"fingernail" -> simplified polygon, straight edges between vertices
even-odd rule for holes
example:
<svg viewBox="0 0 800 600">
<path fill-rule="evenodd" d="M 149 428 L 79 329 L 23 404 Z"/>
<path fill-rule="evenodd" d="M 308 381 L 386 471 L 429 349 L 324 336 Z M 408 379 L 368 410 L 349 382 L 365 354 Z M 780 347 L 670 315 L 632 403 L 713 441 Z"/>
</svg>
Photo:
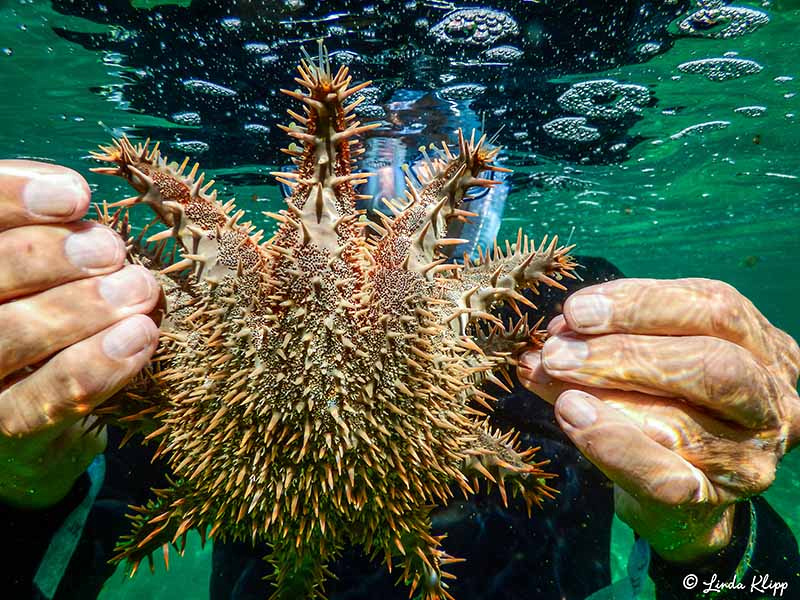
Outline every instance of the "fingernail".
<svg viewBox="0 0 800 600">
<path fill-rule="evenodd" d="M 103 351 L 110 358 L 119 360 L 128 358 L 138 353 L 153 343 L 153 332 L 152 321 L 149 325 L 144 319 L 150 320 L 147 316 L 137 315 L 121 322 L 105 335 L 102 344 Z"/>
<path fill-rule="evenodd" d="M 122 269 L 101 279 L 99 288 L 102 298 L 111 305 L 118 307 L 135 305 L 145 301 L 152 292 L 154 283 L 152 276 L 145 268 L 137 265 L 128 265 Z"/>
<path fill-rule="evenodd" d="M 559 314 L 550 321 L 547 326 L 547 330 L 550 335 L 557 335 L 560 331 L 568 328 L 563 314 Z"/>
<path fill-rule="evenodd" d="M 61 174 L 38 175 L 29 181 L 25 186 L 23 193 L 23 201 L 28 211 L 34 215 L 48 217 L 68 217 L 75 213 L 82 198 L 87 194 L 87 190 L 81 178 L 76 174 L 61 173 Z"/>
<path fill-rule="evenodd" d="M 547 374 L 542 365 L 540 352 L 526 352 L 521 355 L 519 364 L 520 368 L 523 372 L 523 376 L 531 382 L 539 384 L 547 384 L 552 382 L 552 378 Z"/>
<path fill-rule="evenodd" d="M 546 341 L 542 351 L 542 357 L 545 367 L 549 370 L 570 370 L 579 368 L 588 357 L 589 353 L 588 345 L 584 341 L 567 337 L 555 336 Z"/>
<path fill-rule="evenodd" d="M 557 402 L 556 409 L 560 417 L 571 426 L 577 429 L 585 428 L 593 424 L 597 418 L 597 412 L 593 405 L 586 399 L 585 395 L 577 391 L 568 391 L 563 393 Z"/>
<path fill-rule="evenodd" d="M 92 269 L 105 267 L 120 262 L 124 256 L 125 248 L 120 238 L 110 230 L 103 227 L 93 227 L 89 229 L 74 233 L 68 236 L 65 242 L 65 253 L 71 264 L 82 269 Z"/>
<path fill-rule="evenodd" d="M 576 326 L 582 328 L 597 327 L 601 327 L 609 324 L 612 316 L 612 303 L 610 299 L 604 296 L 595 294 L 587 294 L 585 295 L 575 295 L 568 300 L 568 307 L 569 313 Z"/>
</svg>

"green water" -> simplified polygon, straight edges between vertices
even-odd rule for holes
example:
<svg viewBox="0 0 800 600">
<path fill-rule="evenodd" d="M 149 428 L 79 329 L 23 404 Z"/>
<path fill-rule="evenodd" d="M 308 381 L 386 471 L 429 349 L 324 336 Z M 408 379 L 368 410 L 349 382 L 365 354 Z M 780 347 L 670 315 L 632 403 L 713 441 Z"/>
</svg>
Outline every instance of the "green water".
<svg viewBox="0 0 800 600">
<path fill-rule="evenodd" d="M 800 339 L 800 88 L 800 28 L 800 1 L 739 4 L 768 9 L 772 23 L 747 36 L 728 40 L 680 39 L 671 50 L 645 63 L 603 73 L 571 77 L 571 81 L 608 77 L 649 87 L 655 92 L 659 104 L 645 109 L 633 132 L 646 138 L 622 165 L 577 167 L 571 176 L 586 182 L 582 189 L 548 190 L 519 188 L 512 192 L 499 238 L 512 237 L 520 226 L 531 232 L 546 230 L 572 236 L 581 253 L 606 256 L 629 276 L 662 278 L 700 276 L 726 280 L 751 299 L 773 323 Z M 11 49 L 0 54 L 0 156 L 33 158 L 65 164 L 85 174 L 98 200 L 120 198 L 127 193 L 111 181 L 88 173 L 87 151 L 110 138 L 106 130 L 137 124 L 170 125 L 155 118 L 123 112 L 90 89 L 118 82 L 116 67 L 103 64 L 97 54 L 60 39 L 51 30 L 51 25 L 72 26 L 84 31 L 101 30 L 99 26 L 53 14 L 45 2 L 0 1 L 0 48 Z M 145 574 L 125 582 L 120 572 L 107 584 L 103 599 L 206 597 L 210 551 L 193 542 L 182 559 L 174 558 L 169 574 L 159 564 L 156 578 Z M 764 69 L 756 75 L 720 82 L 677 71 L 677 65 L 690 60 L 721 56 L 728 51 L 758 62 Z M 785 458 L 776 482 L 766 496 L 800 536 L 800 514 L 796 506 L 800 484 L 800 451 Z M 221 196 L 237 195 L 241 208 L 253 208 L 247 200 L 255 196 L 269 200 L 259 210 L 279 208 L 279 193 L 267 175 L 271 165 L 248 165 L 235 170 L 264 173 L 264 184 L 256 187 L 221 187 Z M 632 534 L 619 523 L 615 528 L 614 571 L 620 574 Z M 727 128 L 672 140 L 672 135 L 690 126 L 717 119 L 731 122 Z M 562 173 L 563 165 L 540 156 L 535 166 L 523 167 L 523 171 Z M 740 106 L 766 106 L 764 114 L 750 118 L 733 111 Z"/>
</svg>

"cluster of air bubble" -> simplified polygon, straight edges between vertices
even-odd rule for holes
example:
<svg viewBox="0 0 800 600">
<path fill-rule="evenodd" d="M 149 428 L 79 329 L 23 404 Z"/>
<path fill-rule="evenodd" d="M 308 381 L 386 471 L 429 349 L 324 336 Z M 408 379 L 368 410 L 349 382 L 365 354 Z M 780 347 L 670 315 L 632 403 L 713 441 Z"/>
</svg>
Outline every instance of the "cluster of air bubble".
<svg viewBox="0 0 800 600">
<path fill-rule="evenodd" d="M 650 100 L 650 90 L 642 85 L 620 83 L 612 79 L 603 79 L 576 83 L 560 96 L 557 101 L 563 109 L 592 118 L 611 119 L 619 119 L 640 113 Z"/>
<path fill-rule="evenodd" d="M 518 35 L 520 31 L 519 26 L 513 17 L 506 12 L 484 7 L 456 9 L 449 13 L 439 22 L 430 29 L 430 35 L 439 41 L 448 43 L 465 44 L 477 46 L 489 46 L 501 39 Z"/>
<path fill-rule="evenodd" d="M 601 137 L 598 129 L 588 125 L 586 117 L 561 117 L 548 122 L 543 125 L 543 129 L 547 134 L 556 139 L 585 143 L 597 140 Z"/>
<path fill-rule="evenodd" d="M 681 34 L 689 36 L 722 39 L 734 38 L 753 32 L 759 27 L 769 22 L 769 17 L 766 13 L 752 8 L 733 6 L 725 6 L 720 2 L 713 2 L 705 5 L 678 23 L 678 29 Z"/>
<path fill-rule="evenodd" d="M 353 111 L 362 119 L 367 120 L 380 120 L 386 116 L 386 112 L 383 106 L 379 105 L 384 91 L 377 85 L 372 85 L 362 89 L 359 93 L 359 97 L 363 98 Z"/>
<path fill-rule="evenodd" d="M 184 112 L 173 113 L 170 117 L 172 121 L 180 125 L 193 126 L 199 126 L 201 123 L 201 116 L 198 112 L 190 111 L 182 111 Z"/>
<path fill-rule="evenodd" d="M 569 167 L 565 167 L 562 173 L 558 173 L 543 171 L 532 174 L 525 179 L 526 187 L 533 187 L 545 190 L 584 190 L 592 187 L 596 184 L 589 180 L 579 178 L 566 173 L 571 173 L 574 171 Z"/>
<path fill-rule="evenodd" d="M 494 63 L 509 64 L 517 61 L 524 56 L 524 52 L 516 47 L 509 45 L 503 45 L 485 50 L 481 53 L 481 59 L 483 62 Z"/>
<path fill-rule="evenodd" d="M 765 106 L 755 105 L 749 105 L 736 108 L 734 110 L 735 113 L 743 115 L 747 117 L 755 118 L 761 116 L 765 113 L 767 109 Z"/>
<path fill-rule="evenodd" d="M 211 98 L 216 97 L 235 97 L 238 93 L 234 90 L 222 85 L 199 79 L 187 79 L 182 81 L 183 86 L 188 90 Z"/>
<path fill-rule="evenodd" d="M 730 57 L 719 57 L 715 58 L 709 58 L 691 61 L 680 64 L 677 68 L 682 72 L 702 75 L 712 81 L 726 81 L 758 73 L 762 70 L 762 66 L 753 60 Z"/>
<path fill-rule="evenodd" d="M 210 148 L 209 144 L 200 140 L 188 140 L 182 141 L 178 141 L 172 142 L 171 146 L 177 150 L 186 154 L 197 155 L 207 152 Z"/>
<path fill-rule="evenodd" d="M 646 42 L 641 44 L 637 47 L 637 51 L 640 55 L 645 56 L 653 56 L 661 52 L 663 47 L 661 43 L 657 42 Z"/>
<path fill-rule="evenodd" d="M 438 93 L 441 98 L 448 101 L 460 101 L 476 99 L 485 93 L 487 88 L 484 85 L 475 83 L 464 83 L 441 88 Z"/>
</svg>

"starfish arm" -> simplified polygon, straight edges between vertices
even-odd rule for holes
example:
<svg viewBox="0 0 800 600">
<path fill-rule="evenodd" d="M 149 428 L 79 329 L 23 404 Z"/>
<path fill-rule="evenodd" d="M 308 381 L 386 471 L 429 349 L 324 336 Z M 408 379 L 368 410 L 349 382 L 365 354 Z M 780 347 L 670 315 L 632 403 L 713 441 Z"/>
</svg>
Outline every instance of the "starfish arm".
<svg viewBox="0 0 800 600">
<path fill-rule="evenodd" d="M 506 324 L 502 323 L 476 325 L 474 334 L 471 338 L 485 356 L 495 359 L 498 366 L 511 367 L 517 367 L 517 356 L 524 351 L 532 349 L 540 349 L 543 345 L 547 333 L 539 329 L 543 319 L 531 326 L 526 313 L 522 318 L 515 319 Z"/>
<path fill-rule="evenodd" d="M 121 537 L 117 542 L 114 556 L 111 560 L 116 563 L 127 561 L 129 577 L 134 577 L 143 559 L 148 560 L 151 571 L 155 570 L 152 553 L 162 548 L 165 565 L 169 569 L 169 547 L 173 546 L 181 555 L 185 547 L 187 534 L 190 529 L 198 527 L 191 516 L 187 516 L 184 510 L 187 490 L 173 484 L 172 488 L 153 490 L 154 496 L 143 506 L 130 506 L 133 513 L 130 517 L 133 527 L 131 532 Z"/>
<path fill-rule="evenodd" d="M 305 600 L 325 600 L 326 596 L 324 584 L 326 580 L 334 576 L 327 566 L 335 557 L 339 550 L 335 548 L 326 549 L 323 545 L 310 547 L 305 544 L 295 544 L 295 540 L 282 539 L 274 544 L 270 553 L 265 558 L 271 565 L 273 569 L 269 579 L 275 588 L 274 592 L 270 595 L 269 600 L 295 600 L 301 598 Z"/>
<path fill-rule="evenodd" d="M 261 295 L 262 275 L 271 257 L 259 244 L 263 232 L 253 233 L 255 228 L 249 223 L 239 223 L 245 212 L 236 210 L 232 200 L 225 204 L 218 201 L 216 191 L 210 191 L 214 181 L 204 182 L 204 172 L 197 176 L 198 164 L 185 174 L 188 158 L 179 166 L 169 163 L 159 150 L 157 144 L 150 149 L 148 142 L 136 146 L 125 136 L 91 154 L 95 159 L 115 166 L 94 169 L 95 172 L 123 177 L 139 194 L 110 206 L 126 207 L 142 204 L 148 205 L 154 212 L 158 220 L 169 228 L 150 237 L 150 241 L 176 240 L 182 260 L 168 266 L 165 272 L 179 272 L 191 269 L 196 280 L 213 288 L 227 278 L 237 278 L 245 285 L 239 286 L 251 297 Z"/>
<path fill-rule="evenodd" d="M 521 450 L 518 442 L 519 434 L 512 431 L 504 433 L 491 427 L 487 419 L 474 425 L 472 447 L 465 453 L 469 456 L 464 463 L 464 473 L 471 478 L 474 490 L 479 490 L 479 479 L 485 479 L 489 488 L 493 485 L 498 486 L 504 505 L 508 505 L 507 485 L 511 486 L 512 495 L 520 495 L 526 503 L 529 515 L 533 504 L 540 506 L 545 498 L 553 498 L 558 491 L 548 485 L 547 481 L 556 476 L 541 470 L 549 461 L 534 462 L 532 458 L 539 448 L 529 448 Z"/>
<path fill-rule="evenodd" d="M 447 590 L 447 581 L 456 578 L 444 570 L 447 565 L 464 561 L 464 559 L 452 557 L 442 549 L 441 544 L 445 536 L 432 536 L 429 513 L 425 509 L 407 517 L 405 525 L 409 528 L 405 531 L 391 531 L 381 542 L 387 566 L 392 570 L 392 556 L 399 556 L 402 563 L 402 571 L 398 581 L 410 587 L 410 598 L 418 590 L 417 600 L 455 600 Z"/>
<path fill-rule="evenodd" d="M 435 275 L 453 267 L 445 265 L 451 249 L 465 240 L 448 237 L 448 227 L 454 220 L 463 220 L 475 214 L 461 208 L 471 189 L 492 186 L 500 182 L 479 177 L 480 173 L 490 170 L 506 170 L 493 164 L 500 150 L 486 148 L 484 136 L 475 143 L 474 136 L 468 142 L 459 129 L 459 152 L 455 156 L 446 144 L 436 150 L 437 156 L 431 159 L 423 147 L 425 161 L 413 174 L 408 168 L 406 179 L 407 196 L 405 206 L 399 210 L 395 208 L 396 217 L 382 216 L 382 226 L 377 228 L 383 237 L 376 245 L 376 256 L 379 262 L 387 267 L 423 274 L 430 281 Z"/>
<path fill-rule="evenodd" d="M 465 266 L 446 278 L 442 277 L 437 282 L 450 302 L 449 314 L 444 319 L 462 335 L 468 334 L 470 323 L 482 323 L 505 329 L 500 320 L 490 312 L 497 303 L 508 302 L 521 318 L 520 303 L 534 309 L 535 305 L 520 292 L 525 289 L 532 289 L 535 294 L 542 283 L 559 288 L 565 287 L 558 281 L 564 277 L 575 278 L 572 272 L 576 264 L 568 253 L 573 246 L 558 246 L 558 240 L 556 236 L 548 243 L 547 237 L 543 238 L 538 247 L 520 233 L 514 246 L 507 243 L 505 252 L 495 245 L 493 252 L 481 255 L 477 262 L 473 263 L 465 256 Z M 493 336 L 495 341 L 500 338 Z"/>
</svg>

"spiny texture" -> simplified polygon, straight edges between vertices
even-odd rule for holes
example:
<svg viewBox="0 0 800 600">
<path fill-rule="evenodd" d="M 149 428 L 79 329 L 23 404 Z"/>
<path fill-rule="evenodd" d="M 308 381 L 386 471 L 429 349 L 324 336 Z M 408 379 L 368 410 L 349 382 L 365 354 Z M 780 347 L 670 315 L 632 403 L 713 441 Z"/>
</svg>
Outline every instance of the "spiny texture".
<svg viewBox="0 0 800 600">
<path fill-rule="evenodd" d="M 442 567 L 452 561 L 430 530 L 430 510 L 449 501 L 455 489 L 475 494 L 480 478 L 523 497 L 529 509 L 553 493 L 532 449 L 519 449 L 514 432 L 495 431 L 487 421 L 493 398 L 480 389 L 486 379 L 503 386 L 494 373 L 514 364 L 520 349 L 541 344 L 542 334 L 522 319 L 514 328 L 505 326 L 489 310 L 498 302 L 531 304 L 519 291 L 570 276 L 575 263 L 555 239 L 534 244 L 522 234 L 502 251 L 496 247 L 475 263 L 451 264 L 445 251 L 462 241 L 446 237 L 451 224 L 474 215 L 462 207 L 470 189 L 495 185 L 481 173 L 505 170 L 493 163 L 499 151 L 458 134 L 458 154 L 445 145 L 425 163 L 419 184 L 407 179 L 407 198 L 387 203 L 394 215 L 371 223 L 356 207 L 356 186 L 371 174 L 351 172 L 361 148 L 357 135 L 375 127 L 354 121 L 355 94 L 369 83 L 352 86 L 346 66 L 332 76 L 326 58 L 302 62 L 296 80 L 302 91 L 282 91 L 301 102 L 302 113 L 289 112 L 295 123 L 283 129 L 295 140 L 286 151 L 297 165 L 296 172 L 275 174 L 294 191 L 279 214 L 276 234 L 265 242 L 231 202 L 221 204 L 197 170 L 168 163 L 156 148 L 120 139 L 94 156 L 112 165 L 96 170 L 125 178 L 138 193 L 101 217 L 129 238 L 129 259 L 158 273 L 166 298 L 160 347 L 146 372 L 97 411 L 104 422 L 114 421 L 153 440 L 171 469 L 171 487 L 157 491 L 149 505 L 136 508 L 131 535 L 120 541 L 118 559 L 128 559 L 135 567 L 156 548 L 180 543 L 191 528 L 213 537 L 269 542 L 274 569 L 275 599 L 323 598 L 328 564 L 346 544 L 359 544 L 371 555 L 402 562 L 401 579 L 426 600 L 450 598 Z M 130 238 L 126 208 L 146 203 L 167 228 L 154 235 Z"/>
</svg>

